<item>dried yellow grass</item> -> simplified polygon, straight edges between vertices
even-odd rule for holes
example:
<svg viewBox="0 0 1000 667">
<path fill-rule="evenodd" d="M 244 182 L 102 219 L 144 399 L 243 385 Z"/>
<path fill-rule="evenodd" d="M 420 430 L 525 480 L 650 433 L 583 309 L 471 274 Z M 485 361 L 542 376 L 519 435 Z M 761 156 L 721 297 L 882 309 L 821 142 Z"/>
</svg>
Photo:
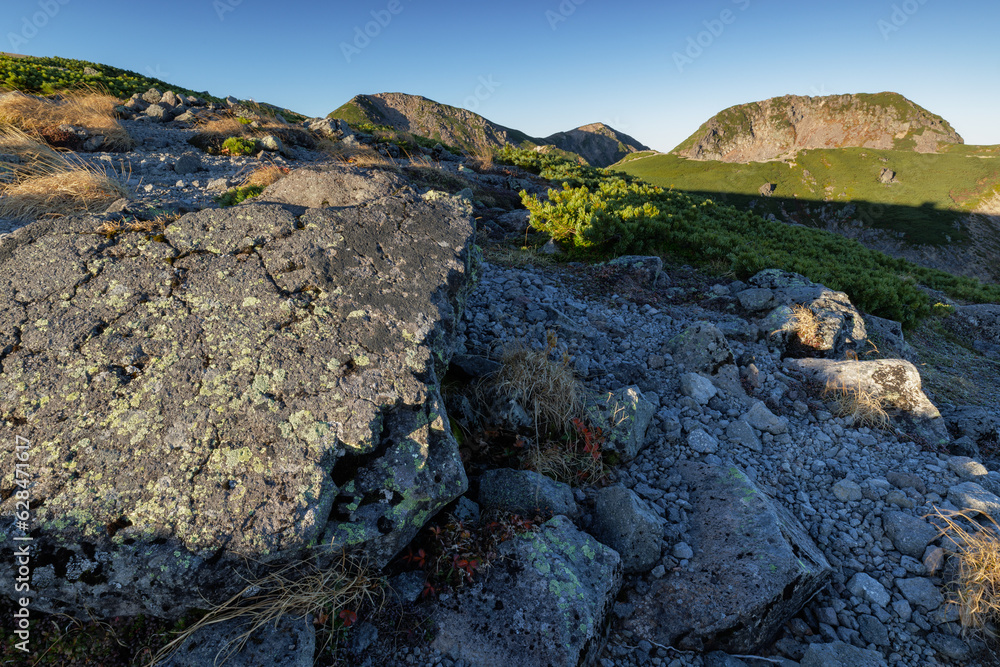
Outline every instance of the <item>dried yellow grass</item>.
<svg viewBox="0 0 1000 667">
<path fill-rule="evenodd" d="M 18 92 L 11 92 L 0 99 L 0 122 L 9 124 L 31 133 L 40 134 L 45 130 L 66 124 L 85 128 L 95 135 L 101 135 L 106 138 L 102 148 L 118 151 L 130 150 L 135 144 L 128 132 L 117 120 L 114 109 L 121 101 L 113 96 L 88 89 L 82 89 L 47 98 L 28 95 Z"/>
<path fill-rule="evenodd" d="M 951 548 L 945 548 L 958 559 L 958 577 L 949 585 L 951 601 L 959 606 L 962 625 L 979 631 L 995 639 L 1000 638 L 996 629 L 1000 622 L 1000 527 L 993 518 L 985 517 L 992 526 L 985 526 L 973 520 L 975 514 L 969 510 L 961 512 L 950 512 L 935 508 L 936 515 L 946 524 L 941 534 L 951 542 Z M 964 525 L 959 519 L 966 520 Z"/>
<path fill-rule="evenodd" d="M 216 664 L 222 664 L 242 648 L 255 632 L 269 624 L 276 625 L 282 617 L 303 618 L 312 613 L 330 624 L 332 631 L 340 610 L 355 612 L 363 605 L 382 606 L 384 581 L 371 573 L 363 564 L 344 557 L 337 567 L 320 570 L 311 563 L 293 564 L 247 585 L 243 590 L 212 610 L 202 618 L 183 631 L 155 655 L 147 667 L 157 665 L 175 651 L 192 635 L 209 626 L 237 619 L 245 619 L 250 626 L 235 642 L 222 648 L 216 658 Z"/>
<path fill-rule="evenodd" d="M 280 180 L 289 173 L 289 169 L 272 164 L 259 167 L 249 174 L 247 178 L 243 181 L 243 186 L 257 186 L 266 187 Z"/>
<path fill-rule="evenodd" d="M 318 142 L 317 149 L 331 158 L 342 163 L 360 167 L 375 168 L 398 170 L 399 166 L 394 160 L 379 152 L 370 146 L 363 144 L 348 145 L 341 141 L 333 141 L 325 139 Z"/>
<path fill-rule="evenodd" d="M 792 326 L 794 331 L 802 344 L 811 347 L 820 347 L 821 340 L 818 334 L 819 330 L 819 321 L 813 311 L 807 307 L 801 304 L 795 304 L 791 307 L 792 315 Z"/>
<path fill-rule="evenodd" d="M 823 392 L 824 398 L 830 400 L 837 416 L 850 418 L 854 425 L 882 429 L 887 429 L 890 425 L 890 420 L 881 397 L 859 386 L 849 387 L 829 381 Z"/>
<path fill-rule="evenodd" d="M 74 213 L 99 211 L 115 200 L 128 196 L 128 190 L 120 180 L 95 167 L 85 164 L 70 154 L 56 151 L 42 142 L 16 127 L 0 125 L 0 152 L 17 154 L 22 162 L 13 166 L 11 183 L 0 184 L 0 217 L 24 221 L 30 221 L 46 217 L 56 217 Z"/>
<path fill-rule="evenodd" d="M 582 414 L 584 406 L 584 388 L 565 356 L 558 361 L 551 360 L 550 355 L 556 346 L 555 335 L 549 332 L 546 349 L 542 350 L 533 349 L 523 344 L 517 344 L 508 349 L 503 355 L 500 368 L 492 379 L 493 388 L 502 396 L 515 401 L 533 418 L 536 435 L 549 433 L 572 434 L 572 419 Z"/>
</svg>

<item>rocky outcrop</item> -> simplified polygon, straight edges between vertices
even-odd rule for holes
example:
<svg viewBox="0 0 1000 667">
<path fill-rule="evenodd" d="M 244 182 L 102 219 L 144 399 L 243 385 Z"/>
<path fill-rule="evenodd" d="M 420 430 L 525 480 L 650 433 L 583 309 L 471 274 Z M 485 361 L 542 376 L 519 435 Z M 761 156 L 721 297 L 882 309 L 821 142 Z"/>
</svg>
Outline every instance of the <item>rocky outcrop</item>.
<svg viewBox="0 0 1000 667">
<path fill-rule="evenodd" d="M 678 473 L 693 491 L 691 501 L 694 511 L 685 542 L 690 546 L 690 565 L 653 582 L 645 596 L 630 591 L 628 602 L 635 609 L 622 625 L 640 639 L 684 649 L 718 649 L 733 653 L 753 653 L 766 644 L 815 592 L 825 585 L 831 574 L 831 566 L 800 523 L 783 507 L 769 498 L 736 465 L 716 466 L 687 462 L 678 464 Z"/>
<path fill-rule="evenodd" d="M 406 545 L 429 517 L 465 490 L 466 480 L 438 389 L 474 266 L 470 211 L 461 200 L 401 194 L 338 210 L 260 203 L 191 213 L 166 226 L 159 237 L 124 232 L 108 239 L 88 217 L 37 222 L 5 238 L 0 249 L 0 331 L 4 332 L 0 381 L 0 438 L 13 443 L 15 436 L 29 441 L 34 523 L 0 528 L 5 543 L 17 533 L 34 538 L 33 605 L 38 609 L 102 617 L 142 613 L 168 617 L 230 597 L 264 566 L 311 555 L 332 557 L 347 548 L 358 548 L 380 566 Z M 0 454 L 4 489 L 14 488 L 13 447 Z M 0 567 L 0 580 L 13 591 L 14 565 L 11 559 Z M 16 498 L 5 492 L 0 511 L 12 514 Z"/>
<path fill-rule="evenodd" d="M 546 138 L 545 142 L 553 144 L 563 150 L 578 154 L 591 165 L 597 167 L 606 167 L 619 161 L 630 153 L 650 150 L 650 148 L 642 144 L 635 139 L 602 123 L 593 123 L 565 132 L 556 133 Z"/>
<path fill-rule="evenodd" d="M 964 143 L 962 139 L 945 120 L 896 93 L 884 92 L 876 94 L 855 94 L 814 97 L 789 95 L 731 107 L 714 116 L 674 150 L 675 154 L 693 159 L 732 162 L 759 162 L 789 156 L 802 149 L 858 147 L 882 149 L 910 149 L 920 152 L 937 152 L 947 145 Z"/>
<path fill-rule="evenodd" d="M 493 566 L 484 580 L 463 591 L 453 599 L 439 602 L 432 615 L 437 631 L 432 647 L 474 667 L 506 664 L 533 667 L 591 665 L 604 644 L 606 627 L 605 617 L 620 587 L 622 578 L 621 561 L 617 553 L 578 529 L 566 517 L 557 516 L 540 527 L 537 532 L 528 532 L 501 545 L 501 559 Z"/>
<path fill-rule="evenodd" d="M 352 123 L 366 122 L 377 125 L 385 125 L 403 131 L 434 139 L 446 144 L 472 150 L 478 147 L 495 148 L 508 144 L 518 144 L 530 140 L 536 143 L 544 143 L 519 131 L 494 123 L 474 112 L 440 103 L 421 96 L 399 93 L 360 94 L 329 114 L 329 118 L 339 119 Z"/>
</svg>

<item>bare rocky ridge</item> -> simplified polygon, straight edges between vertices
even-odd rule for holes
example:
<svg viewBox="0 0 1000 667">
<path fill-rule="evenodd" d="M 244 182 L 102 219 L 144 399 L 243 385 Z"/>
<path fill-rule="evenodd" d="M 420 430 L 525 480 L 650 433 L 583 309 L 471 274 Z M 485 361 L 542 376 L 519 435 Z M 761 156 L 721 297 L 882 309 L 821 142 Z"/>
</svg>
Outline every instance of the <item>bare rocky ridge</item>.
<svg viewBox="0 0 1000 667">
<path fill-rule="evenodd" d="M 420 96 L 398 93 L 381 93 L 356 96 L 328 116 L 350 122 L 366 122 L 420 135 L 472 151 L 484 148 L 499 148 L 506 144 L 543 147 L 549 145 L 577 154 L 593 166 L 606 167 L 630 153 L 649 149 L 638 141 L 602 123 L 585 125 L 570 131 L 557 133 L 543 139 L 533 138 L 523 132 L 497 124 L 471 111 L 436 102 Z"/>
<path fill-rule="evenodd" d="M 651 150 L 633 138 L 602 123 L 593 123 L 565 132 L 555 133 L 544 140 L 561 149 L 581 155 L 593 166 L 606 167 L 617 162 L 630 153 Z"/>
<path fill-rule="evenodd" d="M 732 162 L 753 162 L 777 159 L 803 149 L 857 147 L 884 149 L 910 149 L 920 152 L 936 152 L 946 144 L 960 144 L 964 141 L 945 120 L 896 93 L 885 92 L 876 94 L 852 94 L 816 97 L 788 95 L 730 107 L 714 116 L 674 150 L 676 154 L 693 159 Z"/>
</svg>

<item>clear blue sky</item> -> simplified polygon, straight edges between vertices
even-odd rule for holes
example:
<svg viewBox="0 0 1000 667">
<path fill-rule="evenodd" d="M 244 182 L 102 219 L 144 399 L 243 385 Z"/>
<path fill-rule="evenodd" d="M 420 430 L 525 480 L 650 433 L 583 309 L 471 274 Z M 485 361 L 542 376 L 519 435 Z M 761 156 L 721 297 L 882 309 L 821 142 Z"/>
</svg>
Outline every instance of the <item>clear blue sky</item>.
<svg viewBox="0 0 1000 667">
<path fill-rule="evenodd" d="M 773 0 L 733 0 L 642 2 L 599 0 L 436 0 L 356 0 L 352 2 L 236 0 L 3 0 L 1 50 L 42 56 L 53 55 L 96 61 L 155 76 L 192 89 L 274 103 L 310 115 L 323 116 L 358 93 L 405 92 L 472 109 L 494 121 L 539 137 L 600 120 L 659 150 L 670 150 L 718 110 L 732 105 L 790 93 L 808 95 L 895 90 L 950 121 L 968 143 L 1000 144 L 1000 79 L 1000 4 L 993 0 L 843 0 L 836 2 Z"/>
</svg>

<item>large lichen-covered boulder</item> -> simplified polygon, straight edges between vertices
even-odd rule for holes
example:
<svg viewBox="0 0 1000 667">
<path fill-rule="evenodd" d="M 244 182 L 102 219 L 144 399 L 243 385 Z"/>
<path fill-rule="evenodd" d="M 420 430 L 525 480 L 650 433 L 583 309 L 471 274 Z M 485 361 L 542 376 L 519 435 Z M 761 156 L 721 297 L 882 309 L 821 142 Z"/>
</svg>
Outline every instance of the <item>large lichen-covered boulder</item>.
<svg viewBox="0 0 1000 667">
<path fill-rule="evenodd" d="M 432 647 L 472 667 L 490 667 L 496 665 L 517 665 L 525 667 L 592 665 L 604 645 L 607 616 L 622 582 L 621 562 L 617 553 L 578 529 L 565 516 L 556 516 L 537 529 L 500 545 L 500 558 L 492 563 L 483 580 L 445 600 L 438 601 L 432 617 L 437 632 Z"/>
<path fill-rule="evenodd" d="M 0 440 L 27 439 L 33 516 L 27 530 L 33 551 L 32 604 L 41 610 L 103 616 L 143 613 L 166 617 L 228 598 L 266 567 L 311 556 L 331 561 L 345 549 L 360 549 L 375 566 L 388 562 L 438 509 L 466 490 L 467 483 L 438 389 L 473 269 L 472 226 L 468 205 L 448 197 L 429 201 L 411 193 L 341 209 L 304 209 L 274 204 L 253 204 L 189 214 L 168 225 L 161 236 L 127 233 L 108 238 L 95 232 L 95 220 L 84 217 L 36 223 L 14 233 L 0 244 L 0 420 Z M 14 448 L 0 450 L 3 515 L 15 511 Z M 14 560 L 0 564 L 2 590 L 13 591 Z M 20 527 L 0 524 L 0 540 L 8 544 Z"/>
<path fill-rule="evenodd" d="M 786 368 L 833 389 L 855 396 L 865 397 L 881 405 L 889 417 L 933 446 L 947 445 L 951 441 L 946 424 L 939 411 L 923 392 L 920 374 L 916 367 L 908 361 L 897 359 L 887 359 L 871 361 L 834 361 L 823 359 L 790 359 L 785 362 Z"/>
<path fill-rule="evenodd" d="M 827 581 L 833 570 L 794 515 L 765 495 L 736 465 L 714 466 L 693 462 L 678 463 L 676 469 L 691 492 L 692 520 L 684 539 L 694 551 L 688 567 L 651 582 L 648 592 L 629 591 L 628 601 L 635 609 L 623 622 L 624 629 L 632 631 L 636 641 L 643 640 L 690 650 L 721 650 L 731 653 L 754 653 L 767 643 Z"/>
</svg>

